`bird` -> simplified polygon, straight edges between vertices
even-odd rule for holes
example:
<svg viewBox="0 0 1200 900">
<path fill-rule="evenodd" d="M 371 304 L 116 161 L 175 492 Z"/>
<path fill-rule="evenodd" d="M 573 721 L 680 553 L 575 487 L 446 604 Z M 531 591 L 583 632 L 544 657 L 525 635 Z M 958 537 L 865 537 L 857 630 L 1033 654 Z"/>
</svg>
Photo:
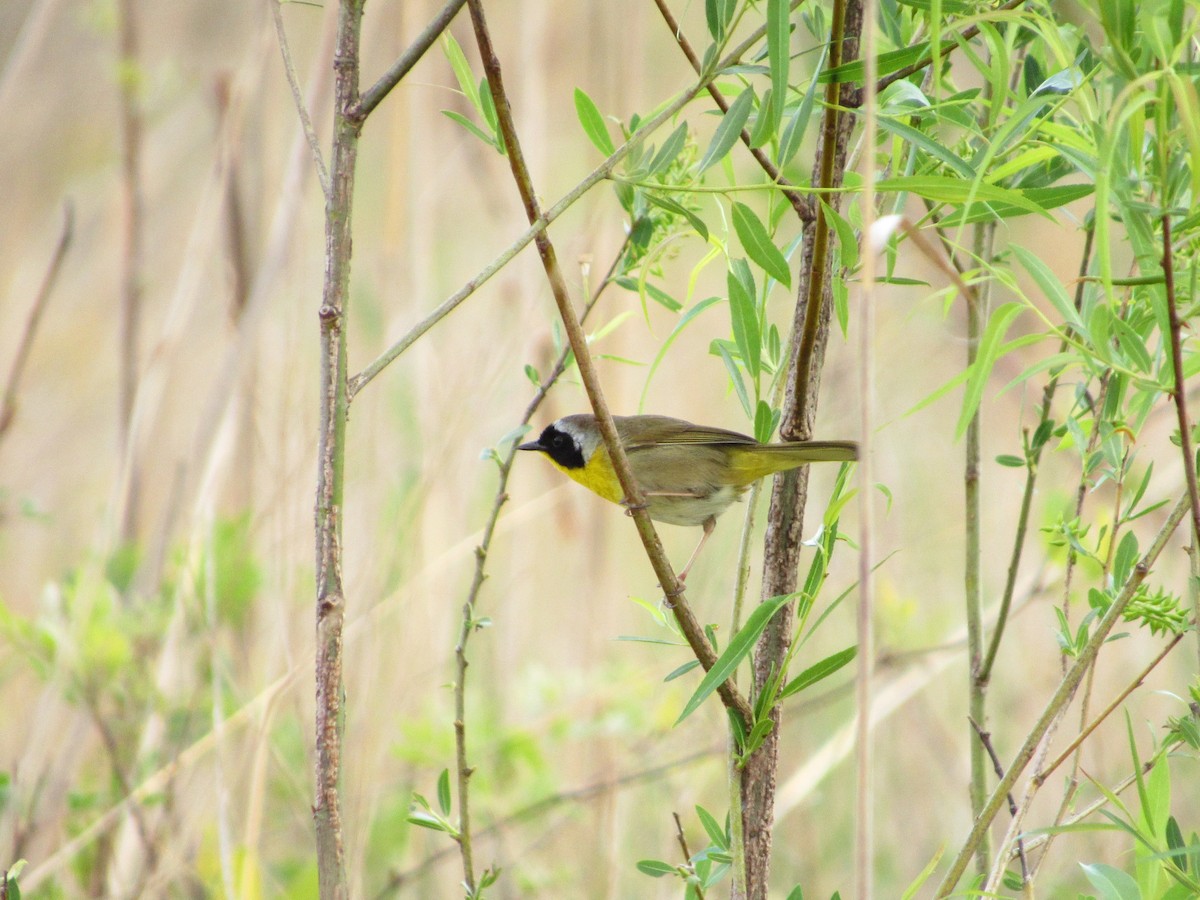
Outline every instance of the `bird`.
<svg viewBox="0 0 1200 900">
<path fill-rule="evenodd" d="M 652 520 L 674 525 L 703 527 L 702 538 L 678 577 L 684 580 L 723 512 L 759 478 L 815 462 L 843 462 L 857 460 L 857 445 L 851 441 L 807 441 L 764 444 L 745 434 L 718 427 L 698 425 L 682 419 L 661 415 L 613 416 L 617 433 L 634 476 L 645 497 L 645 509 Z M 518 445 L 517 450 L 539 452 L 567 476 L 610 502 L 628 505 L 594 415 L 585 413 L 565 416 L 547 425 L 536 440 Z"/>
</svg>

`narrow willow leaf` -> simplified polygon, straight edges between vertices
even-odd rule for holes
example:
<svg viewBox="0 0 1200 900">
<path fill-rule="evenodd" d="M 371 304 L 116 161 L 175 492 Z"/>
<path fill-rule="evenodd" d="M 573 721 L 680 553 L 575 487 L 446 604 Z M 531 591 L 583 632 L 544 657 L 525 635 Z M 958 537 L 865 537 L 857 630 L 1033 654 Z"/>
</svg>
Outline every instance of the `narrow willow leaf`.
<svg viewBox="0 0 1200 900">
<path fill-rule="evenodd" d="M 644 195 L 647 201 L 688 221 L 696 232 L 707 242 L 709 234 L 706 224 L 697 214 L 678 203 L 653 191 L 646 191 Z"/>
<path fill-rule="evenodd" d="M 703 701 L 731 676 L 743 659 L 747 656 L 773 616 L 787 603 L 794 599 L 795 594 L 784 594 L 765 601 L 758 605 L 748 618 L 746 623 L 731 640 L 728 646 L 710 669 L 676 721 L 676 726 L 697 709 Z"/>
<path fill-rule="evenodd" d="M 980 341 L 975 362 L 970 368 L 964 395 L 963 407 L 956 430 L 956 438 L 960 440 L 966 430 L 968 424 L 978 409 L 986 382 L 990 376 L 995 363 L 1001 354 L 1003 339 L 1011 323 L 1024 308 L 1022 304 L 1013 302 L 998 307 L 990 316 Z"/>
<path fill-rule="evenodd" d="M 672 875 L 676 874 L 676 868 L 669 863 L 657 860 L 641 860 L 636 863 L 637 869 L 643 873 L 657 878 L 666 875 Z"/>
<path fill-rule="evenodd" d="M 756 380 L 761 370 L 761 334 L 753 296 L 747 293 L 742 282 L 731 270 L 727 275 L 727 283 L 733 336 L 740 356 L 752 378 Z"/>
<path fill-rule="evenodd" d="M 799 148 L 806 133 L 814 103 L 818 79 L 814 77 L 805 93 L 803 98 L 781 136 L 777 164 L 781 168 L 788 164 Z M 828 44 L 822 44 L 822 51 L 816 65 L 816 71 L 820 72 L 824 67 L 827 58 Z"/>
<path fill-rule="evenodd" d="M 754 97 L 753 91 L 747 88 L 733 102 L 719 124 L 697 170 L 699 174 L 723 159 L 738 139 L 749 115 Z"/>
<path fill-rule="evenodd" d="M 496 144 L 493 136 L 488 134 L 473 122 L 458 112 L 450 110 L 442 110 L 442 114 L 456 122 L 473 134 L 490 147 L 496 148 Z"/>
<path fill-rule="evenodd" d="M 772 241 L 763 223 L 749 207 L 739 202 L 733 202 L 732 217 L 735 230 L 748 256 L 770 276 L 786 287 L 790 287 L 790 270 L 784 255 Z"/>
<path fill-rule="evenodd" d="M 788 0 L 768 0 L 766 14 L 766 38 L 771 80 L 771 91 L 774 102 L 771 104 L 769 134 L 778 133 L 787 94 L 790 59 L 790 17 Z"/>
<path fill-rule="evenodd" d="M 768 143 L 774 136 L 777 130 L 776 119 L 780 117 L 774 109 L 775 105 L 775 95 L 772 88 L 767 88 L 760 101 L 757 114 L 750 136 L 749 149 L 757 149 Z"/>
<path fill-rule="evenodd" d="M 754 415 L 742 373 L 732 356 L 729 342 L 715 339 L 710 345 L 710 351 L 721 357 L 725 365 L 732 384 L 747 417 Z"/>
<path fill-rule="evenodd" d="M 716 820 L 714 816 L 701 806 L 697 805 L 694 809 L 712 843 L 723 850 L 729 849 L 729 841 L 723 826 Z"/>
<path fill-rule="evenodd" d="M 639 404 L 640 407 L 644 403 L 650 382 L 669 349 L 679 335 L 691 322 L 698 315 L 713 305 L 720 302 L 722 298 L 714 296 L 705 299 L 693 306 L 685 313 L 659 349 L 647 373 L 646 382 Z"/>
<path fill-rule="evenodd" d="M 612 155 L 615 148 L 607 127 L 601 114 L 594 102 L 582 89 L 576 88 L 574 94 L 577 115 L 585 133 L 594 146 L 602 153 L 607 156 Z"/>
<path fill-rule="evenodd" d="M 437 785 L 437 792 L 439 807 L 444 815 L 449 815 L 451 808 L 451 793 L 449 775 L 448 769 L 444 768 L 439 777 Z"/>
<path fill-rule="evenodd" d="M 944 163 L 966 179 L 975 179 L 976 173 L 970 164 L 944 146 L 941 142 L 912 127 L 896 119 L 882 116 L 878 119 L 879 126 L 910 144 L 922 150 L 930 156 Z"/>
<path fill-rule="evenodd" d="M 443 49 L 447 58 L 450 63 L 461 90 L 473 108 L 480 109 L 480 95 L 476 85 L 473 73 L 460 46 L 451 33 L 447 31 L 442 34 Z"/>
<path fill-rule="evenodd" d="M 1038 255 L 1013 244 L 1009 249 L 1026 270 L 1058 313 L 1064 323 L 1070 326 L 1083 337 L 1087 337 L 1087 331 L 1080 316 L 1059 280 Z"/>
<path fill-rule="evenodd" d="M 1004 203 L 1031 212 L 1050 216 L 1047 212 L 1019 191 L 969 179 L 934 175 L 915 175 L 880 179 L 875 188 L 881 192 L 898 192 L 905 191 L 935 202 L 954 203 L 978 202 L 991 203 Z"/>
<path fill-rule="evenodd" d="M 700 665 L 698 660 L 693 659 L 681 665 L 664 677 L 664 683 L 669 682 L 678 678 Z M 667 644 L 673 646 L 677 645 L 677 642 L 669 641 L 662 641 L 658 643 Z"/>
<path fill-rule="evenodd" d="M 807 688 L 830 676 L 848 664 L 855 658 L 857 651 L 857 646 L 852 646 L 831 655 L 809 667 L 785 685 L 780 694 L 780 699 L 786 698 Z"/>
<path fill-rule="evenodd" d="M 1098 891 L 1102 900 L 1142 900 L 1142 894 L 1135 880 L 1125 872 L 1110 865 L 1079 863 L 1094 888 Z"/>
<path fill-rule="evenodd" d="M 681 123 L 668 137 L 650 163 L 646 175 L 652 176 L 667 168 L 684 147 L 688 132 L 687 123 Z"/>
<path fill-rule="evenodd" d="M 848 220 L 822 200 L 821 206 L 827 222 L 836 234 L 839 242 L 841 267 L 847 270 L 853 270 L 857 265 L 859 257 L 859 245 L 852 226 Z"/>
</svg>

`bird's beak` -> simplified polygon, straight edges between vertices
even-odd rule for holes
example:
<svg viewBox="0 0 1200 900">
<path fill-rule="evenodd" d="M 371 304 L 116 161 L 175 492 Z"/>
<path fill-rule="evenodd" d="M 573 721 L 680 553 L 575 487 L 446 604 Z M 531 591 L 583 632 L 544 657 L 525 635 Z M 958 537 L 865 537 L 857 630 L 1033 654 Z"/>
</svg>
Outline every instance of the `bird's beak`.
<svg viewBox="0 0 1200 900">
<path fill-rule="evenodd" d="M 536 441 L 532 442 L 528 442 L 517 446 L 516 450 L 535 451 L 539 451 L 543 449 L 540 443 Z"/>
</svg>

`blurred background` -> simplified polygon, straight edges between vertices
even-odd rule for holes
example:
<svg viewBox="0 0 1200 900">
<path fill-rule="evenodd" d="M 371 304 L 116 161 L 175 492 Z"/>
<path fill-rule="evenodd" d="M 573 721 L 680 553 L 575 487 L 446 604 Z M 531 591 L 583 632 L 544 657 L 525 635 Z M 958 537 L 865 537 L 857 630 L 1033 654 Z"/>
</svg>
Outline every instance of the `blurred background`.
<svg viewBox="0 0 1200 900">
<path fill-rule="evenodd" d="M 323 206 L 267 4 L 10 1 L 0 5 L 0 185 L 6 213 L 0 248 L 0 372 L 29 344 L 12 424 L 0 437 L 0 779 L 0 862 L 25 858 L 29 896 L 316 896 L 312 827 L 313 521 Z M 535 458 L 517 459 L 478 608 L 492 623 L 471 640 L 468 712 L 478 864 L 502 866 L 496 897 L 669 897 L 678 887 L 636 872 L 639 858 L 678 859 L 672 810 L 702 847 L 694 805 L 725 815 L 723 715 L 715 702 L 672 729 L 696 678 L 662 679 L 689 658 L 686 647 L 622 641 L 625 636 L 674 639 L 639 602 L 658 603 L 656 582 L 627 519 Z M 534 251 L 528 249 L 363 390 L 350 415 L 344 541 L 348 615 L 344 827 L 354 896 L 458 897 L 461 868 L 449 838 L 405 823 L 413 790 L 433 799 L 440 770 L 453 764 L 453 651 L 477 545 L 496 487 L 496 466 L 480 456 L 513 430 L 533 393 L 524 366 L 548 372 L 555 353 L 553 305 Z M 962 646 L 962 446 L 953 440 L 958 392 L 910 415 L 913 406 L 960 370 L 965 353 L 961 306 L 946 307 L 941 277 L 902 254 L 897 273 L 930 281 L 932 289 L 890 286 L 879 292 L 876 476 L 892 495 L 877 535 L 880 704 L 876 810 L 879 896 L 896 896 L 940 849 L 957 846 L 969 826 L 965 659 Z M 350 371 L 359 371 L 525 230 L 506 161 L 439 112 L 466 109 L 445 56 L 436 46 L 367 121 L 359 159 L 350 314 Z M 627 122 L 692 82 L 691 70 L 648 3 L 550 4 L 522 1 L 492 10 L 492 24 L 528 160 L 544 204 L 553 203 L 601 161 L 577 122 L 572 89 L 582 87 L 604 112 Z M 813 898 L 850 890 L 853 774 L 846 762 L 853 711 L 848 669 L 786 711 L 773 877 L 781 897 L 798 881 Z M 680 315 L 614 286 L 604 293 L 590 328 L 623 319 L 595 345 L 613 411 L 660 413 L 750 431 L 710 341 L 730 330 L 723 304 L 703 314 L 677 341 L 647 387 L 648 365 Z M 1062 561 L 1036 535 L 993 686 L 998 752 L 1008 759 L 1058 681 L 1054 631 Z M 998 392 L 1021 367 L 1006 359 L 984 399 L 985 606 L 994 607 L 1004 575 L 1024 472 L 990 462 L 1019 448 L 1042 384 Z M 138 191 L 145 221 L 134 279 L 142 304 L 129 435 L 121 425 L 121 302 L 127 257 L 121 91 L 131 95 L 141 134 Z M 601 184 L 550 229 L 580 299 L 609 266 L 625 235 L 612 189 Z M 281 11 L 302 91 L 327 154 L 333 5 L 286 3 Z M 741 511 L 726 515 L 687 584 L 698 615 L 727 635 Z M 384 71 L 440 6 L 423 1 L 368 4 L 363 46 L 364 87 Z M 859 412 L 854 348 L 834 329 L 816 436 L 855 439 Z M 687 306 L 724 290 L 724 266 L 700 266 L 708 247 L 682 239 L 665 262 L 662 283 Z M 1071 209 L 1056 223 L 1018 219 L 1000 238 L 1039 249 L 1065 282 L 1079 262 Z M 1135 732 L 1146 739 L 1180 704 L 1155 689 L 1183 692 L 1195 646 L 1187 646 L 1131 702 Z M 1140 633 L 1105 652 L 1095 692 L 1110 698 L 1158 645 Z M 1123 722 L 1114 720 L 1088 745 L 1084 765 L 1113 781 L 1130 766 Z M 804 651 L 801 667 L 854 642 L 852 602 L 843 603 Z M 1077 884 L 1072 859 L 1122 852 L 1104 836 L 1088 836 L 1050 860 L 1063 884 Z M 26 325 L 70 210 L 72 233 L 36 330 Z M 535 416 L 535 429 L 587 403 L 569 375 Z M 858 561 L 843 544 L 823 602 L 852 586 Z M 815 534 L 835 471 L 814 469 L 808 532 Z M 661 533 L 679 566 L 699 534 L 667 526 Z M 1072 495 L 1039 493 L 1035 526 L 1055 519 Z M 1075 483 L 1072 461 L 1047 459 L 1045 485 Z M 119 61 L 122 23 L 136 22 L 136 60 Z M 677 9 L 685 30 L 703 35 L 703 3 Z M 1173 425 L 1166 410 L 1142 439 L 1163 444 Z M 792 299 L 777 288 L 772 309 L 786 334 Z M 1163 562 L 1164 576 L 1187 569 L 1178 539 Z M 788 174 L 803 180 L 813 157 L 807 145 Z M 452 29 L 474 60 L 465 13 Z M 703 147 L 716 119 L 694 114 Z M 853 505 L 841 525 L 854 535 Z M 702 213 L 720 222 L 716 199 Z"/>
</svg>

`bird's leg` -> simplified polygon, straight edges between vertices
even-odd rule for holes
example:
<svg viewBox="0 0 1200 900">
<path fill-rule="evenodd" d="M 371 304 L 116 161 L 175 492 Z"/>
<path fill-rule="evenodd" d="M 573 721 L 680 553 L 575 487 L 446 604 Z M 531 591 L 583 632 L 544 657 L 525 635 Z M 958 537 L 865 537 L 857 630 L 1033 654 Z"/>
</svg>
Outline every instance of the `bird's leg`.
<svg viewBox="0 0 1200 900">
<path fill-rule="evenodd" d="M 703 532 L 700 540 L 688 561 L 681 572 L 677 576 L 680 582 L 685 580 L 687 575 L 698 556 L 702 548 L 715 528 L 715 516 L 711 516 L 702 523 Z"/>
</svg>

